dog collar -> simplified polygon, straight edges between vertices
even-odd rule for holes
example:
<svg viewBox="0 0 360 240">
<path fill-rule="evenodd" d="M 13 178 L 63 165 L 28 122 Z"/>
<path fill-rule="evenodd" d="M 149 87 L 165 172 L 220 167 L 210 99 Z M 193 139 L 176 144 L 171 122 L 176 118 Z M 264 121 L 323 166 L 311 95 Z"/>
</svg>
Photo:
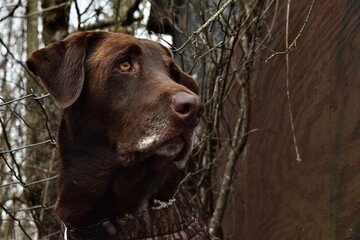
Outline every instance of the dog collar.
<svg viewBox="0 0 360 240">
<path fill-rule="evenodd" d="M 118 223 L 116 219 L 105 219 L 100 222 L 90 226 L 82 227 L 76 226 L 72 224 L 64 224 L 64 240 L 68 240 L 68 236 L 70 236 L 74 239 L 91 240 L 102 240 L 107 239 L 112 236 L 120 232 L 121 231 L 121 227 L 119 223 Z"/>
<path fill-rule="evenodd" d="M 150 239 L 154 238 L 171 239 L 218 239 L 210 236 L 204 224 L 199 219 L 199 217 L 186 199 L 187 199 L 181 191 L 180 191 L 175 194 L 174 198 L 167 203 L 155 202 L 155 206 L 147 208 L 140 216 L 127 216 L 122 218 L 106 219 L 96 224 L 85 227 L 80 227 L 69 224 L 65 224 L 64 239 L 67 240 L 73 239 L 82 240 L 131 239 Z"/>
</svg>

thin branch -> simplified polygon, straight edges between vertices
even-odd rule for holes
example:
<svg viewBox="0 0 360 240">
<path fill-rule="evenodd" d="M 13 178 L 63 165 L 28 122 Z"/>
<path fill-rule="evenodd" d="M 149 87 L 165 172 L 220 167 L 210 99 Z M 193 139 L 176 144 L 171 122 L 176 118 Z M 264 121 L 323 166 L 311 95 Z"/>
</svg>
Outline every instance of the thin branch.
<svg viewBox="0 0 360 240">
<path fill-rule="evenodd" d="M 290 92 L 289 87 L 290 70 L 289 63 L 289 55 L 287 52 L 286 57 L 286 93 L 288 104 L 289 111 L 289 115 L 291 127 L 293 141 L 296 154 L 296 161 L 301 162 L 301 160 L 297 144 L 297 139 L 296 139 L 294 123 L 292 108 Z M 289 24 L 291 0 L 288 0 L 287 4 L 286 21 L 286 35 L 285 40 L 287 50 L 288 49 L 290 49 L 289 42 Z"/>
<path fill-rule="evenodd" d="M 18 174 L 10 164 L 6 158 L 5 158 L 4 154 L 1 153 L 1 148 L 0 150 L 0 155 L 3 159 L 6 165 L 17 180 L 23 184 L 26 184 L 22 181 L 22 177 L 19 168 L 20 170 L 20 168 L 16 161 L 14 161 L 14 163 L 16 167 L 17 168 L 19 173 Z"/>
<path fill-rule="evenodd" d="M 210 49 L 200 56 L 195 59 L 193 64 L 189 71 L 188 71 L 190 75 L 192 71 L 200 59 L 204 57 L 210 53 L 214 50 L 218 48 L 219 46 L 223 46 L 224 44 L 223 40 L 222 42 L 221 40 L 220 42 Z"/>
<path fill-rule="evenodd" d="M 81 15 L 77 0 L 74 0 L 76 12 L 77 14 L 78 28 L 78 30 L 81 30 Z"/>
<path fill-rule="evenodd" d="M 0 98 L 3 102 L 0 106 L 8 105 L 14 102 L 20 101 L 31 97 L 40 105 L 42 109 L 45 114 L 46 118 L 46 124 L 47 130 L 46 130 L 49 134 L 50 138 L 53 139 L 51 133 L 50 129 L 48 125 L 48 115 L 47 115 L 45 110 L 39 102 L 39 100 L 40 100 L 49 96 L 50 96 L 50 94 L 46 94 L 39 96 L 34 93 L 33 93 L 9 101 L 5 101 L 1 96 Z M 21 119 L 24 124 L 30 129 L 42 132 L 46 131 L 41 129 L 40 129 L 33 127 L 35 126 L 30 126 L 27 122 L 20 114 L 13 110 L 9 107 L 9 110 L 20 119 Z"/>
<path fill-rule="evenodd" d="M 7 214 L 8 213 L 14 213 L 18 212 L 29 211 L 39 209 L 43 209 L 48 210 L 54 208 L 54 205 L 49 207 L 47 207 L 43 205 L 37 205 L 30 207 L 26 208 L 22 208 L 18 209 L 8 210 Z"/>
<path fill-rule="evenodd" d="M 192 37 L 194 38 L 198 36 L 206 27 L 216 20 L 217 17 L 224 12 L 224 10 L 231 4 L 233 4 L 237 1 L 231 0 L 229 0 L 224 3 L 224 4 L 210 19 L 197 30 L 194 33 L 193 31 Z"/>
<path fill-rule="evenodd" d="M 92 1 L 88 4 L 87 5 L 87 6 L 83 12 L 82 11 L 81 16 L 87 12 L 93 4 L 94 2 L 94 0 L 90 0 Z"/>
<path fill-rule="evenodd" d="M 244 67 L 244 75 L 238 78 L 241 93 L 240 94 L 240 108 L 233 134 L 233 138 L 231 142 L 231 147 L 228 155 L 222 180 L 220 186 L 220 191 L 216 203 L 213 214 L 210 220 L 209 228 L 209 232 L 219 237 L 221 230 L 221 223 L 223 219 L 234 177 L 236 163 L 244 149 L 247 141 L 247 137 L 250 132 L 249 130 L 250 116 L 250 79 L 253 59 L 256 50 L 254 42 L 256 41 L 258 25 L 260 22 L 261 18 L 255 17 L 251 22 L 255 22 L 254 30 L 251 34 L 251 40 L 250 38 L 249 25 L 244 32 L 244 35 L 239 37 L 235 42 L 242 41 L 241 47 L 243 52 L 244 58 L 243 69 Z M 253 12 L 255 4 L 252 9 L 248 5 L 247 8 L 252 10 L 248 12 L 247 20 Z"/>
<path fill-rule="evenodd" d="M 39 240 L 44 240 L 53 239 L 51 237 L 59 235 L 61 235 L 62 231 L 60 230 L 61 231 L 57 231 L 49 234 L 40 238 Z M 56 238 L 56 239 L 60 239 L 58 238 L 60 237 Z"/>
<path fill-rule="evenodd" d="M 280 55 L 288 54 L 294 50 L 296 49 L 296 45 L 298 40 L 304 31 L 307 25 L 311 15 L 313 11 L 314 6 L 316 2 L 316 0 L 312 0 L 312 2 L 310 6 L 304 22 L 297 35 L 290 45 L 286 46 L 286 49 L 283 51 L 271 51 L 274 53 L 268 57 L 265 61 L 266 62 L 267 62 L 275 57 L 275 56 Z"/>
<path fill-rule="evenodd" d="M 41 109 L 42 109 L 42 111 L 45 116 L 45 123 L 48 134 L 48 135 L 50 138 L 51 142 L 55 145 L 55 141 L 53 137 L 52 136 L 49 124 L 49 119 L 48 115 L 40 101 L 43 97 L 38 97 L 33 91 L 33 98 Z"/>
<path fill-rule="evenodd" d="M 233 179 L 233 173 L 235 169 L 235 164 L 242 150 L 245 146 L 247 135 L 249 122 L 249 87 L 247 82 L 246 85 L 242 87 L 241 100 L 242 104 L 242 108 L 239 113 L 238 120 L 235 128 L 234 141 L 229 153 L 227 162 L 225 166 L 225 170 L 221 184 L 220 188 L 220 192 L 218 197 L 213 215 L 210 222 L 209 229 L 210 233 L 218 235 L 227 202 L 227 200 Z M 241 134 L 236 134 L 237 131 Z"/>
<path fill-rule="evenodd" d="M 27 68 L 23 62 L 19 60 L 13 55 L 8 47 L 0 37 L 0 41 L 1 45 L 4 45 L 2 46 L 6 49 L 7 53 L 8 54 L 19 64 L 25 69 L 27 70 Z"/>
<path fill-rule="evenodd" d="M 31 16 L 38 15 L 39 15 L 45 12 L 57 9 L 67 5 L 67 4 L 71 4 L 72 0 L 69 0 L 69 1 L 56 5 L 50 7 L 37 11 L 27 14 L 22 18 L 27 18 Z"/>
<path fill-rule="evenodd" d="M 21 6 L 21 0 L 18 0 L 17 5 L 16 3 L 14 7 L 13 5 L 13 7 L 6 16 L 0 19 L 0 23 L 1 22 L 9 17 L 12 17 L 14 14 L 17 8 Z"/>
<path fill-rule="evenodd" d="M 33 239 L 28 235 L 28 234 L 24 228 L 21 224 L 21 221 L 16 218 L 12 213 L 8 211 L 6 207 L 1 204 L 0 205 L 0 206 L 6 214 L 10 216 L 13 220 L 17 222 L 19 227 L 21 230 L 29 240 Z"/>
<path fill-rule="evenodd" d="M 10 149 L 12 148 L 11 145 L 8 135 L 8 133 L 7 133 L 5 124 L 0 117 L 0 124 L 2 128 L 2 130 L 3 138 L 5 139 L 5 143 L 7 148 Z M 12 160 L 12 161 L 16 163 L 15 155 L 14 155 L 11 151 L 10 156 Z M 1 152 L 1 148 L 0 150 Z M 19 172 L 19 169 L 18 170 Z"/>
<path fill-rule="evenodd" d="M 194 39 L 208 26 L 218 18 L 220 14 L 225 11 L 225 9 L 231 4 L 233 4 L 237 1 L 233 0 L 227 0 L 224 4 L 212 17 L 208 19 L 206 23 L 204 24 L 199 28 L 195 31 L 193 32 L 192 36 L 188 38 L 186 42 L 180 47 L 176 49 L 173 49 L 174 54 L 175 53 L 181 51 L 190 41 Z"/>
<path fill-rule="evenodd" d="M 117 21 L 111 18 L 109 19 L 105 19 L 101 21 L 97 21 L 96 23 L 92 24 L 82 27 L 82 30 L 90 30 L 101 29 L 113 26 L 115 25 L 126 26 L 126 21 Z M 138 21 L 142 19 L 139 18 L 135 18 L 134 21 Z"/>
</svg>

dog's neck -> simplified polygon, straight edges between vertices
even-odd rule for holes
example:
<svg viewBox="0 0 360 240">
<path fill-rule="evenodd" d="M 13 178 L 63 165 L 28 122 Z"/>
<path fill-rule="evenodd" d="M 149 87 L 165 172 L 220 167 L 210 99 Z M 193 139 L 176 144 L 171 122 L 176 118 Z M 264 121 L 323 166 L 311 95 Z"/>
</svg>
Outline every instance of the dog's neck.
<svg viewBox="0 0 360 240">
<path fill-rule="evenodd" d="M 78 127 L 74 130 L 69 131 L 66 116 L 64 116 L 60 125 L 58 138 L 60 154 L 60 169 L 58 183 L 58 199 L 55 211 L 64 222 L 80 225 L 87 225 L 95 223 L 106 218 L 121 217 L 128 213 L 135 215 L 144 210 L 151 202 L 155 198 L 165 201 L 169 199 L 173 195 L 177 188 L 179 183 L 183 177 L 183 172 L 176 168 L 170 168 L 167 174 L 153 172 L 143 164 L 133 167 L 119 167 L 116 163 L 116 153 L 96 132 L 86 131 Z M 67 142 L 62 140 L 67 138 Z M 68 136 L 71 131 L 72 135 Z"/>
<path fill-rule="evenodd" d="M 206 227 L 199 221 L 198 216 L 193 210 L 182 192 L 178 192 L 175 196 L 175 198 L 165 203 L 158 203 L 154 206 L 147 209 L 139 216 L 134 217 L 130 216 L 126 216 L 122 218 L 107 219 L 93 226 L 79 227 L 72 225 L 65 225 L 66 229 L 65 233 L 68 239 L 87 239 L 89 236 L 93 239 L 147 239 L 159 237 L 169 239 L 217 239 L 210 236 L 206 230 Z"/>
</svg>

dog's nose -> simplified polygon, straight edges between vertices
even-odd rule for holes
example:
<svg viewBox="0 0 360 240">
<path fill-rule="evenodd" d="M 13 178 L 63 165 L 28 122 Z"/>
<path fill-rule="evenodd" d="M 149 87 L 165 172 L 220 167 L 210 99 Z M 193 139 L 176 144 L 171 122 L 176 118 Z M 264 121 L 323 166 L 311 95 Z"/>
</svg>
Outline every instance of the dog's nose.
<svg viewBox="0 0 360 240">
<path fill-rule="evenodd" d="M 201 117 L 204 112 L 204 106 L 203 104 L 198 97 L 198 96 L 184 92 L 179 92 L 173 96 L 172 102 L 172 106 L 174 111 L 177 116 L 187 124 L 192 125 L 197 125 L 199 122 Z"/>
</svg>

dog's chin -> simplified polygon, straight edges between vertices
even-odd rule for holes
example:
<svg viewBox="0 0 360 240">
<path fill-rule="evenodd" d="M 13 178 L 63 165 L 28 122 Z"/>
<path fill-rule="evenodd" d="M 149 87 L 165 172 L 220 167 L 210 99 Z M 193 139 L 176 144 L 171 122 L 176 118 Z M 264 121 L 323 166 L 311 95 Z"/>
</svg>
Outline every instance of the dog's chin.
<svg viewBox="0 0 360 240">
<path fill-rule="evenodd" d="M 152 170 L 156 172 L 166 172 L 169 167 L 173 164 L 179 168 L 183 168 L 185 162 L 188 155 L 189 149 L 189 145 L 183 138 L 178 137 L 171 139 L 156 147 L 151 151 L 147 153 L 148 156 L 143 160 L 146 165 Z"/>
<path fill-rule="evenodd" d="M 117 157 L 120 166 L 125 167 L 134 167 L 140 164 L 145 165 L 150 169 L 156 172 L 164 172 L 172 165 L 176 166 L 181 169 L 183 169 L 186 163 L 187 158 L 191 149 L 192 141 L 192 131 L 188 131 L 176 136 L 169 137 L 168 134 L 163 134 L 166 136 L 156 135 L 151 135 L 153 136 L 143 138 L 138 144 L 133 144 L 137 147 L 126 150 L 120 146 L 117 147 L 119 148 Z"/>
</svg>

